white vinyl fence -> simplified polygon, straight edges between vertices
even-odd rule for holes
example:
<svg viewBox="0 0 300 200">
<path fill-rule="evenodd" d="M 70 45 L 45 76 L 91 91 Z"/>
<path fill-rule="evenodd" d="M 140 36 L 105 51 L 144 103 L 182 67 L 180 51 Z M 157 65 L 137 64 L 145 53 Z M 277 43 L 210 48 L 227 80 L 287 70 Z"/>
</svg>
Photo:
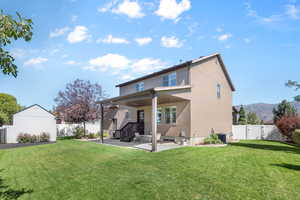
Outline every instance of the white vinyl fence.
<svg viewBox="0 0 300 200">
<path fill-rule="evenodd" d="M 272 125 L 233 125 L 232 130 L 233 135 L 233 139 L 240 140 L 248 140 L 246 139 L 253 140 L 269 140 L 282 141 L 285 139 L 284 138 L 279 131 L 276 126 Z"/>
<path fill-rule="evenodd" d="M 56 125 L 57 129 L 57 136 L 73 136 L 73 130 L 77 127 L 83 127 L 83 124 L 58 124 Z M 100 121 L 96 121 L 94 122 L 87 122 L 86 125 L 86 129 L 87 133 L 92 133 L 94 134 L 100 132 Z"/>
</svg>

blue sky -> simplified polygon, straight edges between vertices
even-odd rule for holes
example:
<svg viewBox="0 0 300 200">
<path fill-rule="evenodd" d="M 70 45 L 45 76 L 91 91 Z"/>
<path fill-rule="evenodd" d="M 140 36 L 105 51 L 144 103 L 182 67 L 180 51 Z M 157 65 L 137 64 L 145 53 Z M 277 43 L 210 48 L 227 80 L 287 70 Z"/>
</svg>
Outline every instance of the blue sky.
<svg viewBox="0 0 300 200">
<path fill-rule="evenodd" d="M 285 87 L 284 84 L 288 79 L 299 80 L 300 20 L 300 2 L 293 0 L 257 0 L 241 1 L 213 0 L 209 1 L 199 0 L 100 0 L 96 1 L 72 0 L 53 0 L 49 1 L 31 0 L 22 1 L 14 0 L 0 0 L 0 7 L 7 13 L 12 14 L 16 11 L 27 17 L 32 18 L 34 23 L 34 35 L 31 42 L 27 43 L 22 41 L 15 42 L 8 48 L 15 56 L 19 71 L 17 78 L 0 75 L 0 92 L 9 93 L 17 97 L 19 103 L 26 106 L 37 103 L 51 109 L 58 91 L 64 88 L 65 84 L 78 78 L 100 83 L 111 97 L 118 95 L 118 89 L 113 87 L 118 83 L 176 64 L 183 61 L 219 52 L 222 56 L 237 90 L 234 94 L 234 105 L 262 102 L 269 103 L 276 103 L 284 99 L 292 99 L 297 93 L 291 89 Z"/>
</svg>

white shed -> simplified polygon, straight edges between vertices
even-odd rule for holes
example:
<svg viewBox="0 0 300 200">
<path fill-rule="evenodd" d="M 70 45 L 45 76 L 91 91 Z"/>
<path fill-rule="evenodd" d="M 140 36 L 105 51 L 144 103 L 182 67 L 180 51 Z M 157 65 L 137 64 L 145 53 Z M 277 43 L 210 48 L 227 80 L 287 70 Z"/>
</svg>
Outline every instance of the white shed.
<svg viewBox="0 0 300 200">
<path fill-rule="evenodd" d="M 54 115 L 39 105 L 37 104 L 33 104 L 35 105 L 30 106 L 19 112 L 13 115 L 13 126 L 9 126 L 5 128 L 7 128 L 7 143 L 17 143 L 17 138 L 20 133 L 26 133 L 34 135 L 39 135 L 44 132 L 49 134 L 50 136 L 50 141 L 52 142 L 56 141 L 56 120 Z"/>
</svg>

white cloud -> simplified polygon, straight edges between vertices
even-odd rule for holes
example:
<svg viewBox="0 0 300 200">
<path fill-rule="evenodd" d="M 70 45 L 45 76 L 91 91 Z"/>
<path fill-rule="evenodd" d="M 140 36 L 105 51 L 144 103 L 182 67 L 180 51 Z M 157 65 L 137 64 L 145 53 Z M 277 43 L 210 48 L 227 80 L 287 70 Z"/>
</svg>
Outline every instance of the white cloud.
<svg viewBox="0 0 300 200">
<path fill-rule="evenodd" d="M 15 49 L 14 49 L 11 51 L 11 55 L 15 58 L 21 58 L 25 57 L 25 56 L 27 52 L 25 49 L 17 48 Z"/>
<path fill-rule="evenodd" d="M 79 63 L 73 60 L 70 60 L 68 61 L 64 64 L 71 65 L 75 65 L 79 64 Z"/>
<path fill-rule="evenodd" d="M 227 49 L 230 49 L 231 47 L 231 45 L 225 45 L 226 50 Z"/>
<path fill-rule="evenodd" d="M 47 58 L 39 57 L 35 58 L 33 58 L 28 60 L 25 62 L 24 63 L 25 66 L 29 66 L 41 64 L 47 62 L 48 60 Z"/>
<path fill-rule="evenodd" d="M 164 19 L 169 19 L 178 21 L 179 20 L 179 16 L 184 12 L 190 9 L 191 8 L 191 4 L 190 0 L 181 0 L 181 2 L 177 3 L 176 0 L 160 0 L 160 4 L 158 9 L 159 10 L 155 11 L 155 14 L 163 18 Z"/>
<path fill-rule="evenodd" d="M 49 36 L 50 38 L 62 36 L 63 35 L 71 29 L 68 27 L 64 27 L 60 29 L 55 29 L 55 30 L 50 32 Z"/>
<path fill-rule="evenodd" d="M 76 26 L 73 31 L 69 33 L 67 39 L 69 42 L 70 43 L 77 43 L 85 40 L 89 38 L 88 32 L 88 28 L 87 28 L 84 26 Z"/>
<path fill-rule="evenodd" d="M 161 69 L 165 67 L 167 65 L 159 59 L 150 58 L 134 59 L 130 59 L 124 56 L 117 54 L 107 54 L 103 56 L 102 56 L 89 60 L 88 65 L 82 68 L 86 70 L 97 71 L 105 71 L 109 72 L 113 75 L 125 74 L 128 75 L 137 75 L 148 74 Z"/>
<path fill-rule="evenodd" d="M 69 56 L 66 54 L 64 54 L 60 57 L 65 58 Z"/>
<path fill-rule="evenodd" d="M 91 66 L 95 66 L 95 68 L 101 69 L 102 67 L 102 70 L 106 70 L 110 68 L 117 69 L 123 69 L 128 68 L 128 66 L 130 62 L 131 61 L 124 56 L 116 54 L 106 54 L 106 55 L 92 59 L 88 62 Z"/>
<path fill-rule="evenodd" d="M 126 15 L 131 18 L 140 18 L 144 16 L 144 14 L 142 11 L 142 9 L 138 2 L 133 0 L 123 0 L 121 4 L 120 2 L 117 6 L 118 1 L 116 0 L 114 1 L 112 1 L 102 7 L 98 8 L 98 11 L 104 13 L 102 12 L 107 12 L 109 11 L 116 14 L 122 14 Z"/>
<path fill-rule="evenodd" d="M 102 13 L 106 12 L 111 11 L 112 8 L 117 4 L 118 0 L 113 0 L 103 6 L 98 8 L 98 12 L 102 12 Z"/>
<path fill-rule="evenodd" d="M 136 38 L 135 41 L 141 46 L 143 46 L 152 42 L 152 38 L 150 37 L 146 37 L 142 38 Z"/>
<path fill-rule="evenodd" d="M 219 38 L 216 38 L 220 41 L 225 41 L 232 37 L 232 34 L 228 33 L 227 34 L 223 34 L 217 37 Z"/>
<path fill-rule="evenodd" d="M 247 44 L 248 44 L 252 41 L 248 38 L 244 38 L 244 42 Z"/>
<path fill-rule="evenodd" d="M 129 44 L 129 41 L 124 38 L 113 37 L 111 34 L 109 35 L 105 38 L 103 39 L 99 39 L 95 42 L 100 43 L 103 42 L 101 43 L 116 44 Z"/>
<path fill-rule="evenodd" d="M 170 48 L 179 48 L 183 46 L 183 42 L 182 42 L 177 38 L 174 36 L 169 37 L 163 36 L 161 39 L 161 44 L 163 47 Z"/>
<path fill-rule="evenodd" d="M 130 80 L 134 79 L 135 78 L 131 75 L 129 74 L 125 74 L 121 76 L 121 78 L 123 81 Z"/>
<path fill-rule="evenodd" d="M 256 10 L 253 9 L 251 4 L 249 2 L 245 3 L 245 4 L 247 12 L 247 14 L 249 17 L 253 17 L 258 23 L 264 24 L 268 24 L 281 21 L 282 19 L 283 21 L 284 15 L 285 14 L 277 14 L 271 15 L 266 17 L 262 16 L 259 15 Z"/>
<path fill-rule="evenodd" d="M 294 19 L 298 19 L 300 18 L 299 16 L 300 12 L 300 8 L 298 6 L 291 4 L 289 4 L 285 6 L 286 10 L 286 16 L 287 14 L 290 18 Z"/>
<path fill-rule="evenodd" d="M 78 18 L 78 16 L 74 15 L 72 17 L 71 15 L 71 20 L 72 22 L 76 22 Z"/>
<path fill-rule="evenodd" d="M 51 56 L 52 55 L 55 54 L 61 50 L 59 49 L 54 49 L 50 51 Z"/>
<path fill-rule="evenodd" d="M 148 58 L 144 58 L 132 62 L 132 67 L 135 71 L 136 72 L 144 74 L 148 74 L 161 69 L 165 66 L 165 63 L 158 59 Z"/>
</svg>

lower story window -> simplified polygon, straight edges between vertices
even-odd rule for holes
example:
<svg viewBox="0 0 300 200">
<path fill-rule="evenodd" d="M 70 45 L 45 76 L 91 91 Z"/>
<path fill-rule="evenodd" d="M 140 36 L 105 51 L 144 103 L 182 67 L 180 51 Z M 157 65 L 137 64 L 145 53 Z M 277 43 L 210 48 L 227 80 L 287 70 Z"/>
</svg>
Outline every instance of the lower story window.
<svg viewBox="0 0 300 200">
<path fill-rule="evenodd" d="M 157 111 L 157 122 L 159 125 L 162 121 L 162 108 L 158 108 Z"/>
<path fill-rule="evenodd" d="M 165 110 L 165 120 L 167 124 L 175 124 L 176 122 L 176 106 L 169 106 L 171 107 L 166 107 Z"/>
</svg>

